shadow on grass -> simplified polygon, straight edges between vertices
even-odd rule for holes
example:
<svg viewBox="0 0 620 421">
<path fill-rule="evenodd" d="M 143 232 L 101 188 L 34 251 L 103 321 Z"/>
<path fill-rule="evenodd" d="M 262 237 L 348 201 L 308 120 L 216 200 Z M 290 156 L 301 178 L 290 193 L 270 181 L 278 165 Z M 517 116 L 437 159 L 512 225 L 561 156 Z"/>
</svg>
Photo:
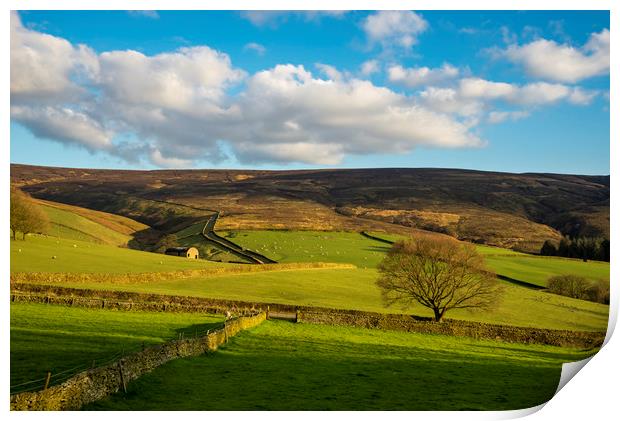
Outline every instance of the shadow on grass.
<svg viewBox="0 0 620 421">
<path fill-rule="evenodd" d="M 176 337 L 179 337 L 179 335 L 183 335 L 183 337 L 188 338 L 205 335 L 207 331 L 211 331 L 220 329 L 224 327 L 224 321 L 220 322 L 216 322 L 195 324 L 185 327 L 175 329 Z"/>
<path fill-rule="evenodd" d="M 89 405 L 87 410 L 501 410 L 525 408 L 541 404 L 552 397 L 558 384 L 564 352 L 557 353 L 521 350 L 513 357 L 514 347 L 479 346 L 497 354 L 486 356 L 466 347 L 455 353 L 444 341 L 437 341 L 438 349 L 431 349 L 434 340 L 425 337 L 425 346 L 390 345 L 299 338 L 243 332 L 216 353 L 194 358 L 175 360 L 129 384 L 128 394 L 117 394 L 108 399 Z"/>
</svg>

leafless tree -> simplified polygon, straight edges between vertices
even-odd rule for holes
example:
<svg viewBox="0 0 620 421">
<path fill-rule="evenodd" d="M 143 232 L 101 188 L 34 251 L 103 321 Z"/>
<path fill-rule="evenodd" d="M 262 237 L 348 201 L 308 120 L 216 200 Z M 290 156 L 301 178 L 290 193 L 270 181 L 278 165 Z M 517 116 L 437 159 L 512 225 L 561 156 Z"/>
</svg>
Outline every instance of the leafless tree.
<svg viewBox="0 0 620 421">
<path fill-rule="evenodd" d="M 490 309 L 499 303 L 503 290 L 493 273 L 486 268 L 483 257 L 477 253 L 473 245 L 468 245 L 446 238 L 421 237 L 395 243 L 378 268 L 381 275 L 376 284 L 381 289 L 383 301 L 387 307 L 400 302 L 405 309 L 415 302 L 433 310 L 435 321 L 441 321 L 448 310 L 455 309 Z"/>
</svg>

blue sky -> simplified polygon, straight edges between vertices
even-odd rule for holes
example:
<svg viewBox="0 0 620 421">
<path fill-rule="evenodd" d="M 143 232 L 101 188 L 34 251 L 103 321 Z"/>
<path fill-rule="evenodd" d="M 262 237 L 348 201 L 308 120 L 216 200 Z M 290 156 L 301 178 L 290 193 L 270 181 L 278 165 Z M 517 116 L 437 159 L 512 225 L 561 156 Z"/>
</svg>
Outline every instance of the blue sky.
<svg viewBox="0 0 620 421">
<path fill-rule="evenodd" d="M 196 167 L 212 168 L 423 167 L 465 168 L 514 172 L 546 172 L 596 174 L 609 174 L 609 12 L 429 12 L 268 13 L 216 12 L 27 11 L 12 16 L 11 69 L 11 162 L 73 167 L 124 168 Z"/>
</svg>

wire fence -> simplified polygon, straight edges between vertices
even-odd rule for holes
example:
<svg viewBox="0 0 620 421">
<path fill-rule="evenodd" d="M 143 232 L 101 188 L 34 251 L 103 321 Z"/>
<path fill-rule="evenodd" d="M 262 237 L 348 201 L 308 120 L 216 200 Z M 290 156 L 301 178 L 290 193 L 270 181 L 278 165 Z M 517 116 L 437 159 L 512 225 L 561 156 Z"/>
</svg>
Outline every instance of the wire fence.
<svg viewBox="0 0 620 421">
<path fill-rule="evenodd" d="M 85 363 L 57 372 L 53 370 L 48 371 L 46 375 L 41 378 L 31 380 L 17 384 L 10 385 L 10 394 L 39 391 L 62 383 L 80 373 L 92 369 L 106 366 L 118 361 L 127 355 L 130 355 L 144 350 L 148 347 L 143 341 L 141 344 L 128 347 L 123 347 L 112 354 L 97 358 L 92 360 L 91 364 Z M 186 329 L 179 331 L 176 337 L 168 339 L 168 341 L 191 339 L 207 336 L 211 333 L 225 330 L 228 322 L 238 319 L 240 316 L 228 316 L 220 328 L 194 329 Z M 157 344 L 149 344 L 149 346 L 157 346 Z"/>
</svg>

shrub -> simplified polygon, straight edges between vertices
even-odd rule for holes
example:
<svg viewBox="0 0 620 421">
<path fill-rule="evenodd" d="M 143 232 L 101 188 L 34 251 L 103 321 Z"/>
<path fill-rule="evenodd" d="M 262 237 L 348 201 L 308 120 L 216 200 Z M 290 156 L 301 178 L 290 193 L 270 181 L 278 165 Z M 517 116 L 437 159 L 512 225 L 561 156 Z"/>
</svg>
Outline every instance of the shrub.
<svg viewBox="0 0 620 421">
<path fill-rule="evenodd" d="M 561 275 L 550 277 L 547 282 L 547 290 L 552 293 L 573 298 L 591 301 L 605 304 L 609 304 L 609 284 L 603 280 L 598 281 L 593 283 L 582 277 L 573 275 Z"/>
</svg>

